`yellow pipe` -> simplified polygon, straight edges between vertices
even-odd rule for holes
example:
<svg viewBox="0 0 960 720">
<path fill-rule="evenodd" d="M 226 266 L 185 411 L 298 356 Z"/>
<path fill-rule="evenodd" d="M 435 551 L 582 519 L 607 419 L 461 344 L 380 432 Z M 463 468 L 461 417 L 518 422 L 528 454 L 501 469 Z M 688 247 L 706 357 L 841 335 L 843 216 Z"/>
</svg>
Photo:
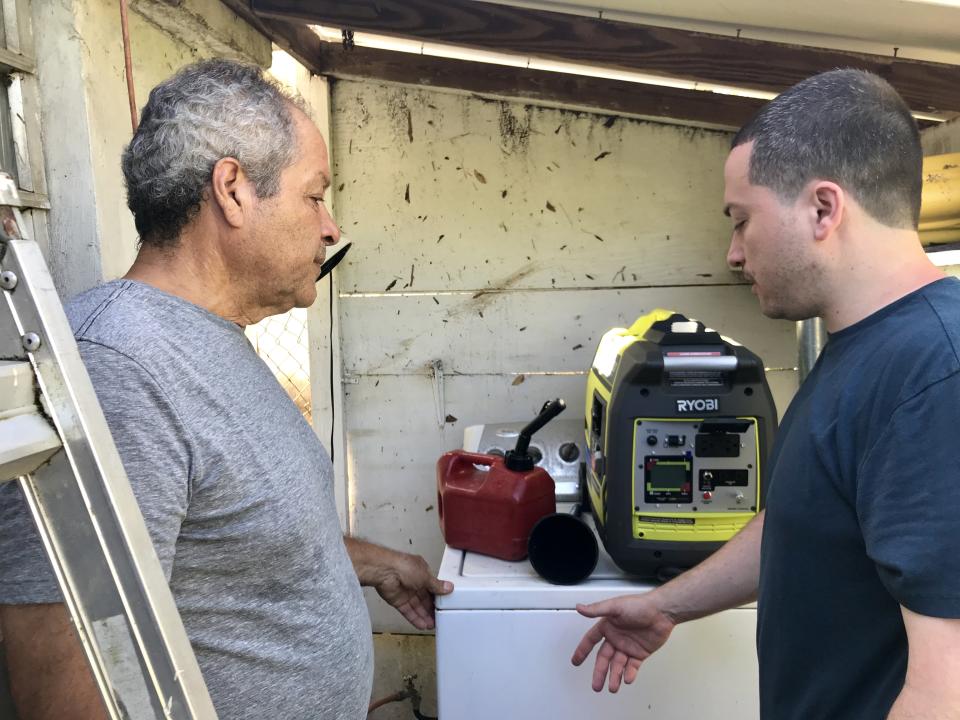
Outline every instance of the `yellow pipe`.
<svg viewBox="0 0 960 720">
<path fill-rule="evenodd" d="M 921 221 L 920 232 L 946 230 L 956 230 L 960 229 L 960 215 L 959 215 L 939 220 L 926 222 Z"/>
<path fill-rule="evenodd" d="M 923 177 L 922 200 L 920 218 L 920 232 L 923 244 L 952 242 L 960 240 L 960 152 L 926 157 L 923 162 Z"/>
<path fill-rule="evenodd" d="M 920 237 L 921 243 L 925 245 L 944 244 L 949 243 L 960 242 L 960 228 L 953 228 L 955 229 L 943 230 L 920 231 Z"/>
</svg>

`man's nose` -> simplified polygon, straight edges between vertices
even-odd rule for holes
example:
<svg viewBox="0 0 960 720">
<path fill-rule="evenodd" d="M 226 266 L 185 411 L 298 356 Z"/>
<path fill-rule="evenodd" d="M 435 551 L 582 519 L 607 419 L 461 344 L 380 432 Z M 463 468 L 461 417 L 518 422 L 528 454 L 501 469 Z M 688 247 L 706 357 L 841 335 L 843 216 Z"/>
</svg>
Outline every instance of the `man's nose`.
<svg viewBox="0 0 960 720">
<path fill-rule="evenodd" d="M 731 239 L 726 258 L 728 266 L 733 270 L 738 271 L 742 270 L 744 263 L 744 256 L 741 248 L 735 239 Z"/>
<path fill-rule="evenodd" d="M 322 240 L 325 245 L 330 246 L 337 244 L 339 242 L 341 235 L 340 229 L 330 213 L 324 207 L 323 212 L 323 216 L 321 220 L 321 230 Z"/>
</svg>

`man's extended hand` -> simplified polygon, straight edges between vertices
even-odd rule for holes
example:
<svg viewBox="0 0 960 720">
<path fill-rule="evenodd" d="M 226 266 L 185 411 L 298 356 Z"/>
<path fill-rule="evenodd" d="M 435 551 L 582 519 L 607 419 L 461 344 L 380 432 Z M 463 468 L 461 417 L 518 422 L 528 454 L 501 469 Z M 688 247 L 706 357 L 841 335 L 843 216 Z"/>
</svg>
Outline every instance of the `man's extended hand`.
<svg viewBox="0 0 960 720">
<path fill-rule="evenodd" d="M 595 663 L 592 685 L 594 691 L 601 692 L 609 674 L 609 692 L 618 692 L 622 682 L 629 684 L 634 681 L 643 661 L 664 644 L 677 622 L 658 607 L 652 593 L 640 595 L 623 596 L 588 605 L 577 605 L 578 612 L 588 618 L 601 618 L 585 635 L 577 647 L 572 658 L 573 664 L 579 666 L 589 655 L 594 647 L 602 641 Z"/>
<path fill-rule="evenodd" d="M 354 538 L 345 537 L 344 541 L 361 585 L 374 587 L 383 599 L 398 610 L 409 622 L 419 629 L 425 630 L 434 628 L 434 609 L 433 596 L 449 594 L 454 589 L 452 583 L 438 580 L 432 573 L 427 563 L 421 556 L 404 553 Z"/>
<path fill-rule="evenodd" d="M 374 586 L 380 596 L 399 611 L 410 623 L 422 630 L 434 628 L 434 609 L 433 596 L 449 594 L 453 589 L 452 583 L 441 581 L 433 576 L 425 560 L 421 556 L 395 552 L 396 559 L 392 565 L 384 570 L 382 579 Z"/>
<path fill-rule="evenodd" d="M 573 655 L 572 663 L 581 665 L 596 645 L 602 641 L 595 664 L 592 684 L 595 691 L 601 691 L 609 673 L 609 691 L 617 693 L 622 682 L 633 683 L 642 662 L 664 644 L 677 624 L 696 619 L 755 600 L 759 578 L 760 550 L 765 512 L 761 511 L 748 525 L 708 559 L 649 593 L 619 597 L 589 605 L 578 605 L 577 610 L 588 618 L 601 618 L 584 636 Z"/>
</svg>

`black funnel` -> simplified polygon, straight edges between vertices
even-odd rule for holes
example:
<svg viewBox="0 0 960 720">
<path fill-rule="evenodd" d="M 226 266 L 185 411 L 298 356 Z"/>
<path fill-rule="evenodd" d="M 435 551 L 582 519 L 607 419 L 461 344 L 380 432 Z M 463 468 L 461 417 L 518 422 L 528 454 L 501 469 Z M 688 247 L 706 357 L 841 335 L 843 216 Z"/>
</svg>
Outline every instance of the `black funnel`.
<svg viewBox="0 0 960 720">
<path fill-rule="evenodd" d="M 590 576 L 598 563 L 599 549 L 595 533 L 579 516 L 581 507 L 577 504 L 570 513 L 558 513 L 544 517 L 532 529 L 528 543 L 529 560 L 535 571 L 542 577 L 553 584 L 564 585 L 578 584 Z"/>
</svg>

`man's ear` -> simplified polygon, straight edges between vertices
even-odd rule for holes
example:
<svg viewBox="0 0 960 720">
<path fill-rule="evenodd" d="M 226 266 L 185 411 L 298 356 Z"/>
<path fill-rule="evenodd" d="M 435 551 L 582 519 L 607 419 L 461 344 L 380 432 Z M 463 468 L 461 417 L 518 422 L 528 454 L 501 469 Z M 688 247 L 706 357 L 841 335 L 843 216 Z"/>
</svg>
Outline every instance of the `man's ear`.
<svg viewBox="0 0 960 720">
<path fill-rule="evenodd" d="M 234 228 L 241 228 L 251 215 L 255 207 L 256 195 L 253 183 L 246 175 L 238 160 L 231 157 L 219 159 L 214 166 L 211 178 L 211 201 L 220 211 L 225 221 Z"/>
<path fill-rule="evenodd" d="M 834 182 L 822 180 L 817 180 L 812 183 L 809 189 L 812 209 L 815 213 L 814 222 L 814 237 L 818 242 L 826 239 L 835 232 L 843 220 L 846 209 L 846 195 L 844 190 Z"/>
</svg>

